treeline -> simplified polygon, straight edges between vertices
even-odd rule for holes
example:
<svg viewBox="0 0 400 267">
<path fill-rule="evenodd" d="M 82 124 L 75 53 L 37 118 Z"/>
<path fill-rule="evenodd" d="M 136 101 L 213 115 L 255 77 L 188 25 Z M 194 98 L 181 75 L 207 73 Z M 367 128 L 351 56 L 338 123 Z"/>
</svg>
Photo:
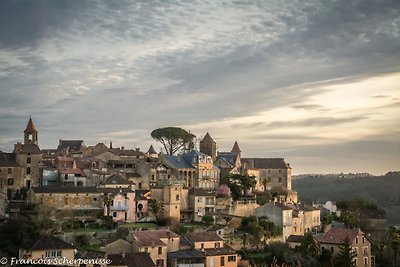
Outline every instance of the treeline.
<svg viewBox="0 0 400 267">
<path fill-rule="evenodd" d="M 342 178 L 338 175 L 337 177 L 329 176 L 308 176 L 297 179 L 293 179 L 293 187 L 298 193 L 299 199 L 304 202 L 324 203 L 329 200 L 338 201 L 353 199 L 358 197 L 359 198 L 364 199 L 371 203 L 375 203 L 377 206 L 385 209 L 388 216 L 388 223 L 395 224 L 400 223 L 400 174 L 393 175 L 393 173 L 389 173 L 383 176 L 371 176 L 351 178 Z"/>
</svg>

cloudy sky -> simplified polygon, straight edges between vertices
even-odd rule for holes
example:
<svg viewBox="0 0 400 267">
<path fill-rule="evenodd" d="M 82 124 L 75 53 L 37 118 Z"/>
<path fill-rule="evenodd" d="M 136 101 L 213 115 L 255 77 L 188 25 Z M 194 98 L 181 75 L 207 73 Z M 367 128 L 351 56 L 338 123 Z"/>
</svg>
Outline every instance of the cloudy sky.
<svg viewBox="0 0 400 267">
<path fill-rule="evenodd" d="M 39 130 L 40 148 L 56 148 L 59 139 L 83 139 L 89 145 L 112 140 L 114 146 L 139 147 L 145 151 L 151 143 L 160 148 L 150 137 L 151 130 L 164 126 L 181 126 L 202 138 L 208 130 L 216 141 L 220 151 L 228 151 L 237 139 L 245 157 L 284 157 L 291 163 L 294 173 L 367 171 L 376 174 L 400 169 L 400 1 L 396 0 L 304 0 L 292 1 L 272 0 L 246 1 L 210 0 L 187 1 L 169 0 L 93 1 L 63 0 L 59 1 L 3 0 L 0 4 L 0 150 L 11 151 L 14 143 L 23 140 L 22 132 L 30 115 Z"/>
</svg>

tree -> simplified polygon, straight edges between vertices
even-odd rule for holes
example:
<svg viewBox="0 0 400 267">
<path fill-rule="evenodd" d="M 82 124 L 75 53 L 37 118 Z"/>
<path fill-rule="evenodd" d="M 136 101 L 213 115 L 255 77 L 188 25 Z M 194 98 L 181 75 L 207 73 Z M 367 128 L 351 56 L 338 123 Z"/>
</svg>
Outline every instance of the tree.
<svg viewBox="0 0 400 267">
<path fill-rule="evenodd" d="M 346 211 L 348 210 L 344 211 L 343 211 L 340 216 L 341 221 L 349 228 L 354 228 L 357 223 L 358 220 L 357 215 L 356 213 L 352 211 Z"/>
<path fill-rule="evenodd" d="M 106 209 L 106 216 L 110 216 L 110 207 L 113 203 L 113 198 L 107 195 L 104 195 L 103 198 L 103 204 Z"/>
<path fill-rule="evenodd" d="M 394 256 L 393 261 L 394 262 L 393 266 L 396 267 L 397 265 L 397 256 L 400 245 L 400 235 L 393 227 L 389 229 L 390 245 L 391 249 L 392 248 Z"/>
<path fill-rule="evenodd" d="M 150 199 L 150 207 L 154 216 L 159 217 L 163 212 L 163 203 L 161 201 L 154 199 Z"/>
<path fill-rule="evenodd" d="M 181 149 L 189 146 L 189 145 L 196 136 L 189 132 L 184 129 L 177 127 L 165 127 L 163 128 L 159 128 L 151 132 L 151 137 L 162 144 L 167 154 L 172 155 Z"/>
<path fill-rule="evenodd" d="M 339 250 L 340 250 L 338 254 L 335 258 L 335 266 L 346 267 L 354 267 L 355 265 L 353 259 L 356 255 L 356 254 L 352 249 L 351 243 L 349 239 L 350 238 L 346 238 L 341 246 L 339 246 Z"/>
<path fill-rule="evenodd" d="M 233 199 L 237 200 L 240 196 L 245 195 L 249 192 L 251 188 L 254 188 L 256 184 L 256 180 L 254 176 L 243 175 L 239 174 L 229 174 L 228 177 L 228 186 L 230 187 Z"/>
<path fill-rule="evenodd" d="M 320 255 L 320 251 L 318 246 L 317 245 L 311 232 L 307 232 L 309 233 L 306 233 L 302 242 L 300 248 L 303 254 L 303 255 L 308 256 L 317 257 Z"/>
<path fill-rule="evenodd" d="M 207 215 L 209 214 L 205 215 L 202 217 L 202 222 L 209 225 L 212 224 L 213 224 L 214 220 L 214 217 L 211 215 Z"/>
</svg>

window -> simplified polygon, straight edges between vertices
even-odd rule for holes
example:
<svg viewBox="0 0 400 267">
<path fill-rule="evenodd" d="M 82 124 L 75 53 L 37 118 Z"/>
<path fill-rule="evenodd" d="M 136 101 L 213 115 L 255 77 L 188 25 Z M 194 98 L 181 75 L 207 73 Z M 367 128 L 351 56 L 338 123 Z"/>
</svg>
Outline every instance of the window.
<svg viewBox="0 0 400 267">
<path fill-rule="evenodd" d="M 152 181 L 156 180 L 155 179 L 155 175 L 153 173 L 152 177 Z"/>
<path fill-rule="evenodd" d="M 29 167 L 27 167 L 26 172 L 26 174 L 31 174 L 31 168 Z"/>
<path fill-rule="evenodd" d="M 236 256 L 228 256 L 228 262 L 235 262 L 236 260 Z"/>
<path fill-rule="evenodd" d="M 331 246 L 330 249 L 331 253 L 334 253 L 334 247 Z"/>
<path fill-rule="evenodd" d="M 271 170 L 268 170 L 268 174 L 271 174 Z"/>
<path fill-rule="evenodd" d="M 139 183 L 138 186 L 140 190 L 142 187 L 142 183 Z"/>
<path fill-rule="evenodd" d="M 220 258 L 220 266 L 224 266 L 225 264 L 225 258 L 226 257 L 222 256 Z"/>
<path fill-rule="evenodd" d="M 215 248 L 219 248 L 220 247 L 220 243 L 218 242 L 215 243 Z"/>
<path fill-rule="evenodd" d="M 8 168 L 8 174 L 12 174 L 12 168 Z"/>
<path fill-rule="evenodd" d="M 280 176 L 278 180 L 279 182 L 280 184 L 282 182 L 282 178 Z"/>
<path fill-rule="evenodd" d="M 365 243 L 365 237 L 363 235 L 362 239 L 362 243 Z"/>
<path fill-rule="evenodd" d="M 198 203 L 202 203 L 202 197 L 198 197 Z"/>
<path fill-rule="evenodd" d="M 180 200 L 180 196 L 178 195 L 176 195 L 176 201 L 179 201 Z"/>
<path fill-rule="evenodd" d="M 144 252 L 148 253 L 148 247 L 145 247 L 144 250 Z"/>
<path fill-rule="evenodd" d="M 278 170 L 278 172 L 280 175 L 282 171 L 280 170 Z"/>
<path fill-rule="evenodd" d="M 117 217 L 117 212 L 113 212 L 113 217 Z"/>
<path fill-rule="evenodd" d="M 31 164 L 31 158 L 29 157 L 27 157 L 27 164 Z"/>
<path fill-rule="evenodd" d="M 13 178 L 8 178 L 8 183 L 9 187 L 11 185 L 13 185 Z"/>
<path fill-rule="evenodd" d="M 358 255 L 358 248 L 357 247 L 353 247 L 353 252 L 356 254 L 354 255 Z"/>
<path fill-rule="evenodd" d="M 49 250 L 51 251 L 46 251 L 45 254 L 46 258 L 54 258 L 61 257 L 62 255 L 62 251 L 60 250 Z"/>
<path fill-rule="evenodd" d="M 368 254 L 368 248 L 369 247 L 365 246 L 363 248 L 363 254 L 366 255 Z"/>
<path fill-rule="evenodd" d="M 158 247 L 158 254 L 162 254 L 162 247 Z"/>
<path fill-rule="evenodd" d="M 356 237 L 355 242 L 357 245 L 358 243 L 358 237 Z"/>
<path fill-rule="evenodd" d="M 364 265 L 368 265 L 368 257 L 364 257 Z"/>
<path fill-rule="evenodd" d="M 201 243 L 201 249 L 204 249 L 204 243 Z"/>
</svg>

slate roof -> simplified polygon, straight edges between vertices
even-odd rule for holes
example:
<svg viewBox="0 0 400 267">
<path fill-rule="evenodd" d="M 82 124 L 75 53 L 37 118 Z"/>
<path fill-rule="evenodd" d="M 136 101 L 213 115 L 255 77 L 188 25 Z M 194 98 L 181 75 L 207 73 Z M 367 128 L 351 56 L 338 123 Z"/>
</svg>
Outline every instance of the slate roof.
<svg viewBox="0 0 400 267">
<path fill-rule="evenodd" d="M 287 164 L 283 158 L 242 158 L 241 161 L 246 164 L 247 168 L 266 169 L 290 169 L 291 167 Z"/>
<path fill-rule="evenodd" d="M 216 192 L 211 190 L 207 190 L 199 188 L 191 188 L 189 189 L 189 193 L 190 195 L 199 196 L 216 196 Z"/>
<path fill-rule="evenodd" d="M 348 238 L 350 242 L 354 242 L 353 241 L 358 234 L 360 230 L 358 229 L 346 229 L 336 228 L 332 228 L 326 233 L 325 233 L 319 241 L 320 243 L 337 244 L 343 244 L 345 241 L 346 237 Z"/>
<path fill-rule="evenodd" d="M 42 154 L 42 153 L 39 147 L 35 144 L 23 144 L 19 143 L 15 145 L 14 153 L 23 153 L 38 154 Z"/>
<path fill-rule="evenodd" d="M 148 151 L 146 152 L 149 154 L 157 154 L 157 153 L 152 145 L 151 145 Z"/>
<path fill-rule="evenodd" d="M 299 211 L 308 211 L 319 210 L 319 209 L 314 207 L 310 205 L 304 204 L 295 204 L 290 203 L 286 204 L 286 206 L 294 210 Z"/>
<path fill-rule="evenodd" d="M 63 249 L 75 249 L 77 248 L 68 243 L 53 236 L 40 236 L 39 239 L 23 244 L 21 248 L 32 251 L 38 250 Z"/>
<path fill-rule="evenodd" d="M 227 255 L 235 255 L 237 254 L 235 250 L 233 248 L 226 244 L 223 245 L 225 246 L 218 248 L 214 248 L 204 249 L 206 256 Z"/>
<path fill-rule="evenodd" d="M 287 242 L 299 243 L 303 242 L 304 238 L 304 236 L 302 235 L 291 235 L 287 238 Z"/>
<path fill-rule="evenodd" d="M 129 156 L 140 157 L 144 157 L 144 153 L 140 151 L 136 150 L 126 149 L 116 148 L 112 148 L 108 150 L 116 155 L 123 156 Z"/>
<path fill-rule="evenodd" d="M 15 154 L 13 153 L 0 153 L 0 167 L 20 167 L 17 162 L 16 159 Z"/>
<path fill-rule="evenodd" d="M 218 233 L 212 232 L 199 232 L 195 233 L 192 233 L 184 236 L 191 244 L 194 244 L 196 242 L 202 242 L 219 241 L 223 241 L 222 237 L 217 234 Z"/>
<path fill-rule="evenodd" d="M 226 153 L 227 152 L 219 152 L 217 158 L 217 160 L 220 159 L 224 160 L 231 165 L 234 166 L 236 162 L 236 160 L 238 156 L 239 155 L 228 152 Z"/>
<path fill-rule="evenodd" d="M 124 172 L 124 175 L 128 178 L 138 178 L 142 177 L 142 175 L 136 172 Z"/>
<path fill-rule="evenodd" d="M 133 242 L 137 244 L 139 247 L 154 246 L 167 246 L 164 242 L 159 239 L 164 238 L 179 238 L 180 236 L 173 232 L 169 230 L 147 230 L 145 231 L 137 231 L 131 232 L 132 238 L 133 238 Z"/>
<path fill-rule="evenodd" d="M 36 193 L 97 193 L 99 192 L 97 188 L 95 187 L 70 187 L 52 186 L 45 186 L 41 187 L 31 187 L 32 191 Z"/>
<path fill-rule="evenodd" d="M 118 195 L 116 194 L 121 193 L 125 195 L 128 193 L 132 193 L 135 192 L 130 188 L 98 188 L 98 191 L 101 193 L 113 196 Z"/>
<path fill-rule="evenodd" d="M 135 252 L 133 253 L 128 253 L 123 256 L 122 254 L 112 254 L 107 256 L 107 258 L 111 260 L 111 264 L 108 264 L 108 266 L 124 266 L 124 265 L 128 267 L 155 267 L 155 265 L 151 258 L 149 254 L 145 252 Z"/>
<path fill-rule="evenodd" d="M 179 169 L 195 169 L 192 165 L 187 163 L 181 156 L 167 155 L 162 155 L 162 162 L 166 164 L 168 166 L 172 168 Z"/>
<path fill-rule="evenodd" d="M 131 185 L 132 183 L 132 182 L 126 179 L 123 175 L 119 174 L 113 174 L 106 180 L 104 184 L 107 185 L 120 185 L 118 184 L 127 185 Z"/>
<path fill-rule="evenodd" d="M 27 125 L 25 131 L 24 129 L 24 133 L 35 133 L 35 132 L 37 133 L 38 131 L 35 126 L 31 118 L 30 118 Z"/>
<path fill-rule="evenodd" d="M 360 211 L 360 216 L 359 214 L 360 219 L 375 219 L 386 220 L 387 216 L 386 215 L 386 211 L 384 210 L 366 210 L 364 211 Z"/>
<path fill-rule="evenodd" d="M 60 140 L 57 149 L 58 152 L 61 152 L 60 151 L 68 148 L 69 150 L 69 152 L 80 152 L 85 146 L 84 141 L 82 140 Z"/>
<path fill-rule="evenodd" d="M 232 152 L 239 153 L 242 151 L 240 149 L 237 141 L 235 141 L 235 142 L 231 151 Z"/>
<path fill-rule="evenodd" d="M 192 249 L 188 249 L 190 250 L 183 250 L 171 252 L 168 252 L 167 254 L 168 259 L 179 259 L 198 258 L 205 258 L 205 252 L 198 250 Z"/>
<path fill-rule="evenodd" d="M 205 136 L 204 137 L 200 142 L 215 143 L 216 143 L 208 132 L 207 132 Z"/>
</svg>

